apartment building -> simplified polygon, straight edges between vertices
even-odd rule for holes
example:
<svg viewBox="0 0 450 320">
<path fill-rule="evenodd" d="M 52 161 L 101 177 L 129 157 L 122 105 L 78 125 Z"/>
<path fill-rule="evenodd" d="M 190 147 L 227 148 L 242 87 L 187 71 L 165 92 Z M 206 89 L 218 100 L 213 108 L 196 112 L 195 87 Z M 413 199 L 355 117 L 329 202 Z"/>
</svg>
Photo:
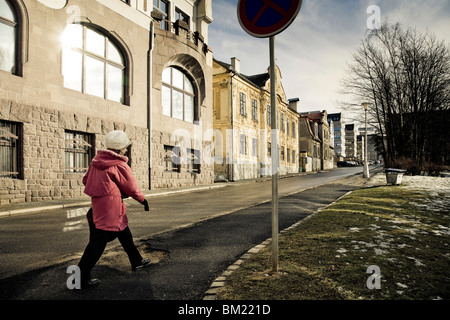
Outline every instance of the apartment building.
<svg viewBox="0 0 450 320">
<path fill-rule="evenodd" d="M 214 60 L 213 75 L 214 109 L 215 153 L 215 171 L 216 179 L 224 179 L 230 181 L 256 178 L 271 175 L 271 123 L 270 76 L 269 72 L 255 75 L 245 75 L 240 72 L 240 61 L 236 58 L 232 58 L 230 63 Z M 280 69 L 276 68 L 277 76 L 276 94 L 278 117 L 277 117 L 279 132 L 279 174 L 298 172 L 298 113 L 289 107 L 281 81 Z"/>
<path fill-rule="evenodd" d="M 340 113 L 330 113 L 332 114 L 328 114 L 328 121 L 330 125 L 330 130 L 331 128 L 331 124 L 333 124 L 333 130 L 330 131 L 334 133 L 334 147 L 336 159 L 338 161 L 342 161 L 345 156 L 345 133 L 344 126 L 342 120 L 342 114 Z"/>
<path fill-rule="evenodd" d="M 345 127 L 345 160 L 356 161 L 358 160 L 357 155 L 357 131 L 355 127 L 355 124 L 346 124 Z"/>
<path fill-rule="evenodd" d="M 104 148 L 104 135 L 113 129 L 120 129 L 126 131 L 133 143 L 128 152 L 129 163 L 140 187 L 144 189 L 209 183 L 213 182 L 213 166 L 202 159 L 203 150 L 209 143 L 203 139 L 205 132 L 212 129 L 212 55 L 208 46 L 208 26 L 212 20 L 210 0 L 191 1 L 185 0 L 164 1 L 118 0 L 77 0 L 63 1 L 35 0 L 0 0 L 0 19 L 1 39 L 0 54 L 0 205 L 10 203 L 82 197 L 84 188 L 81 180 L 91 160 L 98 150 Z"/>
</svg>

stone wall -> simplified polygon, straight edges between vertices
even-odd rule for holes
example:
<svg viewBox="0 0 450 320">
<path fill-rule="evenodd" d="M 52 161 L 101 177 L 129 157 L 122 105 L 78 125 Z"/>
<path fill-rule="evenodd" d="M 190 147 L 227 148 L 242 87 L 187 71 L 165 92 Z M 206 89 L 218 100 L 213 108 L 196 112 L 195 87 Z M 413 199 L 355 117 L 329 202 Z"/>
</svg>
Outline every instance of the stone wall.
<svg viewBox="0 0 450 320">
<path fill-rule="evenodd" d="M 18 139 L 22 139 L 23 153 L 23 179 L 12 179 L 4 178 L 0 179 L 0 205 L 29 201 L 35 201 L 77 198 L 85 197 L 82 181 L 83 173 L 74 173 L 66 172 L 65 165 L 65 130 L 76 131 L 95 135 L 95 150 L 104 149 L 104 135 L 110 131 L 118 129 L 126 131 L 133 143 L 131 150 L 131 167 L 140 187 L 144 189 L 148 187 L 148 155 L 144 152 L 147 148 L 148 133 L 146 129 L 132 126 L 121 123 L 73 113 L 54 110 L 47 108 L 19 104 L 2 100 L 0 104 L 0 118 L 22 124 L 23 136 Z"/>
</svg>

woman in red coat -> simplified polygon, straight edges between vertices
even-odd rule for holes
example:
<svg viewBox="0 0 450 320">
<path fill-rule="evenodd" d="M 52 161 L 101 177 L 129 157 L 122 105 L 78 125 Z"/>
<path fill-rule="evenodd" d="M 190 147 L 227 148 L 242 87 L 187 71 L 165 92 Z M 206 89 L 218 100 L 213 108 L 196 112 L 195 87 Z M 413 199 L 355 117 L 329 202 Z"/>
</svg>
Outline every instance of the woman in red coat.
<svg viewBox="0 0 450 320">
<path fill-rule="evenodd" d="M 81 271 L 81 282 L 82 288 L 97 285 L 100 280 L 91 278 L 90 272 L 100 258 L 108 242 L 118 238 L 129 258 L 133 271 L 150 263 L 150 259 L 143 259 L 133 242 L 133 238 L 129 228 L 126 212 L 127 208 L 122 199 L 129 196 L 144 205 L 146 211 L 149 211 L 148 204 L 143 193 L 139 188 L 128 164 L 128 159 L 125 155 L 127 148 L 131 143 L 126 133 L 118 129 L 107 134 L 105 138 L 105 143 L 107 150 L 99 150 L 97 154 L 92 161 L 87 172 L 83 178 L 83 183 L 85 187 L 85 193 L 91 197 L 92 209 L 88 214 L 88 219 L 90 223 L 90 240 L 78 265 Z"/>
</svg>

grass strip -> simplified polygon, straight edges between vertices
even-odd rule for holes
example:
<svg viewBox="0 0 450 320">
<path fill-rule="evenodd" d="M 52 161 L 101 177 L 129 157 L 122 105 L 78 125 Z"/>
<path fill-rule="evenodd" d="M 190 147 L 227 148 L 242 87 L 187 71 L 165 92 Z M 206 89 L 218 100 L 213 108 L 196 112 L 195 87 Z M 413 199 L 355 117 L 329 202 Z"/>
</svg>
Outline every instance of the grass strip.
<svg viewBox="0 0 450 320">
<path fill-rule="evenodd" d="M 227 279 L 226 284 L 216 297 L 220 300 L 345 300 L 370 299 L 381 300 L 450 299 L 450 271 L 449 228 L 450 216 L 445 207 L 437 210 L 429 205 L 439 200 L 439 194 L 433 194 L 406 189 L 399 186 L 384 186 L 356 190 L 279 237 L 279 273 L 272 273 L 272 254 L 270 245 L 249 259 Z M 377 266 L 382 278 L 376 279 L 368 266 Z"/>
</svg>

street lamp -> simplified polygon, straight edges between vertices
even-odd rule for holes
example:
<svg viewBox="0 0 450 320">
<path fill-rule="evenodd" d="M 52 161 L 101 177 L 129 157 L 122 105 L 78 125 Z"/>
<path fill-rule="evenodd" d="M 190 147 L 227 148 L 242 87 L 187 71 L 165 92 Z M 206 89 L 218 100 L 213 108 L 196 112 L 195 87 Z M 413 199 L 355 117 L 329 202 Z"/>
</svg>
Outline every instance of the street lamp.
<svg viewBox="0 0 450 320">
<path fill-rule="evenodd" d="M 364 149 L 364 158 L 363 177 L 365 178 L 369 178 L 369 172 L 367 154 L 367 143 L 368 145 L 367 136 L 367 115 L 368 103 L 364 103 L 361 105 L 363 105 L 365 112 L 365 130 Z"/>
</svg>

